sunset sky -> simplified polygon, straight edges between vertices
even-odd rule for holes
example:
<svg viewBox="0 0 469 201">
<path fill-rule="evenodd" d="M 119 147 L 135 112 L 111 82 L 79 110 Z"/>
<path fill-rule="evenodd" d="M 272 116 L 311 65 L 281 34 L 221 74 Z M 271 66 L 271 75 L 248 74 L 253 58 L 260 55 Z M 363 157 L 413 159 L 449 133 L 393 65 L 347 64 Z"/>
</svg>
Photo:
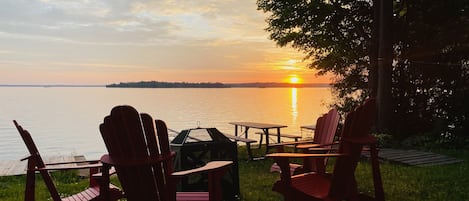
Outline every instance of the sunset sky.
<svg viewBox="0 0 469 201">
<path fill-rule="evenodd" d="M 200 1 L 178 0 L 72 0 L 2 0 L 0 8 L 0 84 L 106 84 L 122 82 L 155 80 L 159 81 L 212 82 L 234 83 L 241 82 L 285 82 L 290 80 L 308 83 L 330 83 L 329 77 L 316 77 L 314 70 L 305 68 L 306 62 L 302 62 L 303 55 L 290 48 L 281 48 L 268 38 L 268 33 L 264 30 L 267 25 L 265 19 L 267 15 L 257 9 L 256 0 L 206 0 Z"/>
</svg>

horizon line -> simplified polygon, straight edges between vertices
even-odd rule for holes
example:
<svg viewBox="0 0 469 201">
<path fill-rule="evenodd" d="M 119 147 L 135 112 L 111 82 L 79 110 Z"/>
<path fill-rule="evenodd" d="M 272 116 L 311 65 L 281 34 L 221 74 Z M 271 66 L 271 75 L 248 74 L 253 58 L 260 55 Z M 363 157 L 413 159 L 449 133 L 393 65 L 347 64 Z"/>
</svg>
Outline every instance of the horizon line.
<svg viewBox="0 0 469 201">
<path fill-rule="evenodd" d="M 112 85 L 110 84 L 0 84 L 0 87 L 105 87 L 108 85 Z M 227 83 L 223 82 L 193 82 L 177 81 L 173 82 L 165 81 L 156 81 L 154 82 L 171 83 L 220 83 L 228 85 L 247 84 L 279 84 L 300 85 L 331 85 L 332 83 L 313 82 L 307 83 L 300 83 L 278 82 L 235 82 L 231 83 L 231 82 Z M 137 81 L 135 82 L 125 82 L 113 83 L 111 84 L 130 83 L 147 82 L 147 81 Z M 148 82 L 152 82 L 153 81 L 149 81 Z"/>
</svg>

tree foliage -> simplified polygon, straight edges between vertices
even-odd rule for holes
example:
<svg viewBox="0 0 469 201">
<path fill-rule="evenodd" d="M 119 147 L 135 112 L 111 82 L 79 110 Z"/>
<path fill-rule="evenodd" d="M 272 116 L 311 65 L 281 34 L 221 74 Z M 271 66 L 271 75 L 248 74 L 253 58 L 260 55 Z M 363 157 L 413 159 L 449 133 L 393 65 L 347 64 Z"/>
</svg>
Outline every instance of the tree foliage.
<svg viewBox="0 0 469 201">
<path fill-rule="evenodd" d="M 465 0 L 393 0 L 393 65 L 392 80 L 393 110 L 396 115 L 392 132 L 396 138 L 402 140 L 411 136 L 426 134 L 427 139 L 444 143 L 450 142 L 453 144 L 457 142 L 466 143 L 469 138 L 468 128 L 469 112 L 467 108 L 469 79 L 469 1 Z M 370 75 L 370 55 L 372 55 L 373 4 L 373 0 L 257 0 L 258 8 L 263 11 L 269 13 L 266 30 L 270 33 L 270 38 L 280 46 L 290 45 L 306 55 L 305 59 L 310 61 L 309 67 L 318 70 L 320 75 L 329 72 L 333 73 L 336 79 L 333 85 L 337 97 L 336 106 L 343 111 L 348 111 L 370 95 L 369 85 Z"/>
<path fill-rule="evenodd" d="M 290 45 L 306 54 L 305 59 L 310 61 L 309 67 L 318 70 L 319 75 L 331 72 L 336 75 L 336 78 L 334 86 L 340 101 L 337 106 L 343 111 L 348 111 L 355 106 L 354 101 L 362 99 L 367 96 L 368 90 L 362 90 L 367 88 L 367 70 L 369 62 L 368 52 L 368 48 L 371 35 L 372 15 L 372 4 L 368 1 L 344 0 L 346 1 L 290 0 L 257 0 L 258 8 L 271 15 L 266 19 L 268 26 L 266 29 L 270 34 L 270 38 L 275 41 L 281 46 Z"/>
<path fill-rule="evenodd" d="M 398 117 L 396 135 L 400 138 L 427 131 L 431 133 L 428 139 L 443 144 L 467 143 L 469 133 L 462 131 L 469 128 L 469 113 L 463 99 L 467 101 L 469 81 L 469 2 L 461 0 L 444 1 L 412 0 L 410 1 L 402 1 L 395 4 L 395 10 L 396 16 L 394 20 L 395 26 L 395 62 L 393 75 L 395 86 L 394 94 Z"/>
</svg>

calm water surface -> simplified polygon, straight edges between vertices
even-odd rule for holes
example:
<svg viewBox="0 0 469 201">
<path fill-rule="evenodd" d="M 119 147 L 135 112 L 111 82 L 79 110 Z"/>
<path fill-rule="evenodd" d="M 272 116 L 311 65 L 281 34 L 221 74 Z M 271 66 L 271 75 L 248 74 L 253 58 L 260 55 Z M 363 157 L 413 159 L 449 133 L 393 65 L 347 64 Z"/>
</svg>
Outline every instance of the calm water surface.
<svg viewBox="0 0 469 201">
<path fill-rule="evenodd" d="M 249 121 L 284 124 L 289 126 L 281 132 L 300 133 L 299 127 L 303 125 L 314 124 L 317 117 L 321 114 L 327 112 L 327 106 L 332 100 L 330 88 L 239 88 L 195 89 L 135 89 L 92 87 L 0 87 L 0 160 L 14 160 L 19 159 L 27 155 L 27 151 L 11 120 L 16 120 L 26 129 L 30 131 L 42 155 L 59 155 L 82 154 L 89 159 L 96 159 L 106 152 L 98 128 L 103 119 L 114 106 L 125 104 L 134 106 L 138 111 L 148 113 L 156 119 L 161 119 L 165 121 L 169 128 L 179 130 L 196 127 L 199 121 L 201 127 L 215 127 L 223 132 L 234 133 L 234 126 L 227 123 L 233 121 Z"/>
</svg>

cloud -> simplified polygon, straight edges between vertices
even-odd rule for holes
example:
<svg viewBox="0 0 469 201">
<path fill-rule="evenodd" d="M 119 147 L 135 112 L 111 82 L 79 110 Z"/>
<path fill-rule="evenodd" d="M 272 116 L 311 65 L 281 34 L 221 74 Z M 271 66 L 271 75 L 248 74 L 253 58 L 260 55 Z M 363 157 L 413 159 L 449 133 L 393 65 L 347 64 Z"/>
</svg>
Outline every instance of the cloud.
<svg viewBox="0 0 469 201">
<path fill-rule="evenodd" d="M 142 44 L 151 41 L 153 37 L 165 38 L 169 38 L 169 30 L 174 29 L 169 20 L 150 21 L 131 15 L 130 10 L 131 1 L 108 1 L 108 5 L 97 1 L 62 1 L 58 0 L 40 1 L 29 1 L 15 0 L 5 2 L 0 9 L 0 31 L 14 35 L 22 35 L 22 37 L 39 38 L 58 38 L 64 42 L 89 43 L 94 43 L 111 44 L 109 43 Z"/>
<path fill-rule="evenodd" d="M 263 21 L 258 20 L 263 16 L 252 5 L 246 6 L 241 4 L 254 4 L 254 2 L 246 1 L 220 1 L 216 0 L 196 1 L 167 0 L 157 1 L 126 1 L 122 0 L 108 1 L 95 1 L 81 0 L 77 1 L 59 0 L 26 1 L 22 0 L 6 0 L 0 9 L 0 23 L 2 32 L 40 38 L 57 38 L 64 42 L 91 43 L 140 44 L 151 45 L 168 43 L 172 45 L 177 41 L 183 42 L 195 40 L 202 40 L 261 41 L 267 38 L 261 27 Z"/>
<path fill-rule="evenodd" d="M 180 38 L 187 39 L 205 40 L 210 39 L 241 40 L 253 40 L 255 37 L 257 41 L 261 38 L 265 40 L 268 36 L 263 30 L 264 16 L 255 9 L 255 1 L 246 1 L 228 0 L 224 1 L 214 0 L 195 1 L 177 0 L 162 0 L 160 1 L 150 1 L 134 3 L 132 7 L 131 15 L 138 16 L 149 19 L 163 19 L 170 20 L 172 24 L 176 27 L 171 33 Z"/>
<path fill-rule="evenodd" d="M 268 34 L 264 31 L 266 15 L 256 9 L 255 1 L 235 0 L 207 0 L 199 1 L 177 0 L 108 0 L 102 1 L 86 0 L 3 0 L 0 9 L 0 70 L 17 68 L 26 70 L 72 72 L 78 74 L 95 73 L 107 79 L 106 71 L 114 73 L 120 72 L 120 78 L 126 74 L 141 75 L 145 73 L 170 72 L 174 75 L 185 73 L 214 75 L 218 73 L 227 72 L 226 77 L 245 73 L 249 75 L 283 71 L 275 67 L 290 59 L 298 59 L 298 53 L 286 48 L 276 48 L 274 42 L 268 40 Z M 195 77 L 191 79 L 203 79 Z"/>
</svg>

